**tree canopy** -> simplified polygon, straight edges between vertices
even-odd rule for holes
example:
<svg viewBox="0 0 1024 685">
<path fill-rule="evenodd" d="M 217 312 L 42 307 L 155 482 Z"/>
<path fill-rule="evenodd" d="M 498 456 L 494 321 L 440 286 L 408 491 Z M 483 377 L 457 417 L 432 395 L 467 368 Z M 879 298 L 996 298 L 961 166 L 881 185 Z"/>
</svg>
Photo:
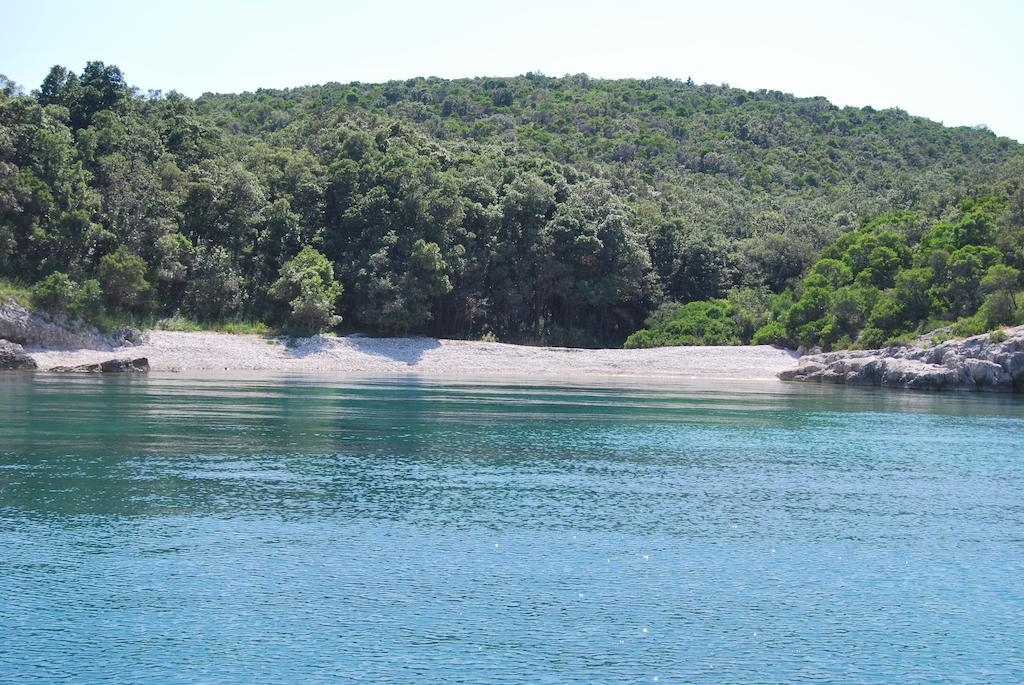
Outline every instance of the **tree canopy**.
<svg viewBox="0 0 1024 685">
<path fill-rule="evenodd" d="M 747 342 L 755 337 L 828 345 L 893 338 L 931 321 L 973 317 L 984 306 L 986 322 L 1016 317 L 1016 292 L 1007 285 L 1024 265 L 1019 229 L 1024 211 L 1022 146 L 985 130 L 947 127 L 900 111 L 836 107 L 825 100 L 671 80 L 597 80 L 583 75 L 350 83 L 192 98 L 131 88 L 117 66 L 91 61 L 78 73 L 56 65 L 36 91 L 26 95 L 4 78 L 0 96 L 0 278 L 40 285 L 39 305 L 69 308 L 86 317 L 98 307 L 129 316 L 183 316 L 206 322 L 242 317 L 286 327 L 342 326 L 372 332 L 478 337 L 487 332 L 507 341 L 594 345 L 620 344 L 665 303 L 712 302 L 682 311 L 688 320 L 735 307 L 736 330 L 727 334 L 709 325 L 677 328 L 686 339 Z M 320 285 L 296 273 L 319 273 Z"/>
</svg>

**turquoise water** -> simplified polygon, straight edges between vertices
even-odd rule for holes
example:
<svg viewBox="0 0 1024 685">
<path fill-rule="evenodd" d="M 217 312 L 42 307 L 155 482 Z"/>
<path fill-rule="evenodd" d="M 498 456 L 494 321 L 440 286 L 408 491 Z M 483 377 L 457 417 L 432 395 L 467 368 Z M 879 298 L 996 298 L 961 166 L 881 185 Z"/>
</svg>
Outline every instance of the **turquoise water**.
<svg viewBox="0 0 1024 685">
<path fill-rule="evenodd" d="M 763 384 L 590 385 L 446 382 L 417 379 L 214 378 L 166 374 L 116 378 L 0 375 L 0 681 L 23 683 L 284 683 L 357 682 L 438 683 L 1023 682 L 1024 671 L 1024 400 L 1013 398 Z"/>
</svg>

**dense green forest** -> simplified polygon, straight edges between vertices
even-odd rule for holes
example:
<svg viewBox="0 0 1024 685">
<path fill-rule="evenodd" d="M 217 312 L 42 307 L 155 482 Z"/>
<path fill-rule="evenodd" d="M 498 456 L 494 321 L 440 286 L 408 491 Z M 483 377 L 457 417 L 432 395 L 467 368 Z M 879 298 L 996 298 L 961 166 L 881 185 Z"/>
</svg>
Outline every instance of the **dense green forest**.
<svg viewBox="0 0 1024 685">
<path fill-rule="evenodd" d="M 1024 323 L 1024 294 L 1020 293 L 1024 246 L 1024 189 L 1019 176 L 992 195 L 961 201 L 953 220 L 937 222 L 921 235 L 910 228 L 919 221 L 918 213 L 899 212 L 879 217 L 844 235 L 825 248 L 797 287 L 776 294 L 765 288 L 734 288 L 725 297 L 684 303 L 664 303 L 646 322 L 647 327 L 628 337 L 626 347 L 647 347 L 687 344 L 777 344 L 830 350 L 855 347 L 872 348 L 907 342 L 926 332 L 941 331 L 935 340 L 993 330 L 1003 325 Z"/>
<path fill-rule="evenodd" d="M 1024 147 L 984 129 L 952 128 L 898 111 L 835 107 L 825 100 L 671 80 L 597 80 L 585 76 L 454 79 L 419 78 L 382 84 L 338 84 L 197 98 L 131 88 L 119 68 L 91 61 L 79 74 L 57 66 L 30 94 L 0 78 L 0 280 L 31 290 L 35 306 L 102 324 L 115 320 L 257 321 L 284 330 L 355 330 L 577 345 L 608 345 L 629 344 L 772 342 L 829 346 L 882 343 L 950 320 L 974 327 L 1017 320 L 1024 217 Z"/>
</svg>

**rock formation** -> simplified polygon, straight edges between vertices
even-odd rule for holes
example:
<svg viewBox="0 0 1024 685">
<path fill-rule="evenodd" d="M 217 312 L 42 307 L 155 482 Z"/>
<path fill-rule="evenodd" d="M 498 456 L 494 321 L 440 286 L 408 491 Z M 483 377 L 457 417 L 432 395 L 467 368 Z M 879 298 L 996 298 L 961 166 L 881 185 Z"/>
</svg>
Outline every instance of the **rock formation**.
<svg viewBox="0 0 1024 685">
<path fill-rule="evenodd" d="M 21 345 L 0 339 L 0 370 L 32 370 L 37 368 L 37 364 L 24 350 Z"/>
<path fill-rule="evenodd" d="M 780 373 L 778 378 L 789 380 L 933 390 L 948 389 L 1000 392 L 1024 392 L 1024 325 L 994 335 L 986 334 L 957 341 L 949 341 L 926 349 L 910 346 L 860 351 L 842 351 L 808 355 L 801 358 L 797 367 Z"/>
<path fill-rule="evenodd" d="M 119 373 L 148 372 L 150 368 L 147 358 L 137 358 L 135 359 L 114 359 L 96 363 L 85 364 L 74 366 L 55 366 L 48 370 L 52 372 L 71 373 Z"/>
<path fill-rule="evenodd" d="M 121 335 L 107 336 L 100 333 L 93 328 L 79 322 L 71 322 L 58 316 L 51 319 L 36 314 L 13 302 L 0 302 L 0 337 L 28 347 L 43 347 L 49 349 L 112 349 L 122 344 Z"/>
</svg>

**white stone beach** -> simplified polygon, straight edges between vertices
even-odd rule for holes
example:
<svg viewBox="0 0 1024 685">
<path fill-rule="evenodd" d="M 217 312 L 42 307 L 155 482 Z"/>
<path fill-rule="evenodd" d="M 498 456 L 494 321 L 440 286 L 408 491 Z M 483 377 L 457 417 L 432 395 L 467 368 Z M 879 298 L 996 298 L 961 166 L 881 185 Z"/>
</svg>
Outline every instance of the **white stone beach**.
<svg viewBox="0 0 1024 685">
<path fill-rule="evenodd" d="M 83 349 L 59 350 L 27 347 L 41 370 L 103 361 L 113 358 L 147 357 L 153 371 L 256 371 L 373 374 L 419 373 L 434 375 L 619 376 L 774 380 L 779 372 L 797 366 L 796 352 L 769 346 L 743 346 L 671 347 L 639 350 L 538 347 L 498 343 L 413 337 L 391 338 L 315 336 L 291 341 L 252 335 L 200 332 L 174 332 L 153 330 L 146 333 L 143 344 L 103 350 Z"/>
</svg>

